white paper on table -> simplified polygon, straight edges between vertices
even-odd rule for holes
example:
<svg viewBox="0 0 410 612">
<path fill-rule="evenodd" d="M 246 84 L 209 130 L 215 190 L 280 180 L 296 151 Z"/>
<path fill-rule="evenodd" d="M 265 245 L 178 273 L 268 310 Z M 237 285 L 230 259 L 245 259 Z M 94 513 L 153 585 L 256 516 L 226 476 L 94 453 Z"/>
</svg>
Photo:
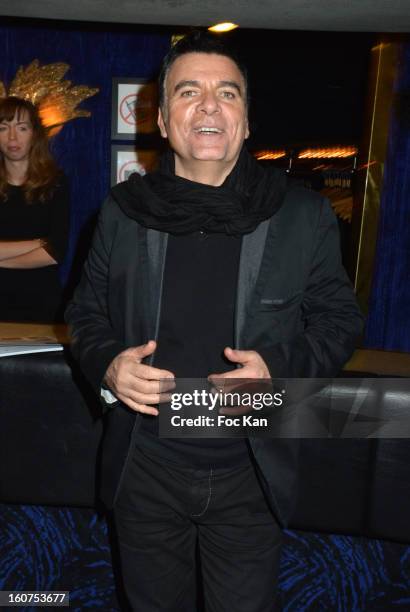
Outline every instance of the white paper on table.
<svg viewBox="0 0 410 612">
<path fill-rule="evenodd" d="M 23 341 L 21 343 L 17 341 L 17 342 L 13 344 L 2 342 L 0 342 L 0 358 L 4 357 L 28 354 L 57 351 L 63 351 L 63 345 L 58 343 L 38 344 L 29 344 Z"/>
</svg>

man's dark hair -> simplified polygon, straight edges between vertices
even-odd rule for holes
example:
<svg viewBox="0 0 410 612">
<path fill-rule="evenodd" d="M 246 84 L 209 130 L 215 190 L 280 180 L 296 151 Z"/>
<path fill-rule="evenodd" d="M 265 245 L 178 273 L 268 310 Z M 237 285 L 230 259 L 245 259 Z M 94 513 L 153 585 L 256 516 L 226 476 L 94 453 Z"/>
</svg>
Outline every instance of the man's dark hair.
<svg viewBox="0 0 410 612">
<path fill-rule="evenodd" d="M 206 31 L 195 30 L 182 38 L 173 46 L 165 57 L 163 61 L 158 81 L 159 97 L 159 104 L 162 109 L 165 101 L 165 83 L 170 69 L 175 61 L 184 54 L 193 53 L 199 53 L 216 54 L 228 57 L 236 64 L 244 80 L 245 90 L 245 101 L 249 107 L 248 79 L 246 67 L 242 63 L 234 49 L 219 35 L 212 34 Z"/>
</svg>

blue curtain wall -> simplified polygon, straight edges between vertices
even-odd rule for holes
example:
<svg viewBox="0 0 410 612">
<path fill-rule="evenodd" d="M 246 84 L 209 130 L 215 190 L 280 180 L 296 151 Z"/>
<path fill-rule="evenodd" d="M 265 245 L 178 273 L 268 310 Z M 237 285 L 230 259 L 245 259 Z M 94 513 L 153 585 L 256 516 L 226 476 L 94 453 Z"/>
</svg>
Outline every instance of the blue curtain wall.
<svg viewBox="0 0 410 612">
<path fill-rule="evenodd" d="M 76 119 L 65 126 L 53 141 L 53 151 L 59 164 L 68 176 L 71 186 L 71 202 L 72 208 L 69 252 L 61 269 L 62 281 L 66 282 L 81 235 L 85 250 L 89 242 L 92 220 L 108 192 L 110 184 L 111 146 L 111 86 L 113 77 L 128 77 L 155 78 L 162 59 L 170 45 L 170 35 L 151 29 L 113 27 L 111 31 L 95 26 L 72 26 L 51 22 L 30 23 L 26 25 L 10 25 L 0 27 L 0 35 L 2 42 L 2 56 L 0 60 L 0 79 L 8 85 L 11 81 L 20 65 L 26 65 L 36 58 L 42 63 L 67 62 L 71 67 L 66 77 L 75 84 L 84 84 L 101 89 L 97 95 L 85 101 L 81 106 L 91 111 L 92 117 Z"/>
<path fill-rule="evenodd" d="M 373 279 L 365 341 L 365 347 L 410 352 L 410 347 L 410 130 L 410 108 L 407 109 L 407 117 L 403 114 L 403 105 L 399 112 L 392 112 L 380 207 L 379 228 Z M 396 86 L 396 97 L 406 94 L 407 103 L 410 107 L 410 44 L 406 43 L 401 48 L 399 71 Z"/>
</svg>

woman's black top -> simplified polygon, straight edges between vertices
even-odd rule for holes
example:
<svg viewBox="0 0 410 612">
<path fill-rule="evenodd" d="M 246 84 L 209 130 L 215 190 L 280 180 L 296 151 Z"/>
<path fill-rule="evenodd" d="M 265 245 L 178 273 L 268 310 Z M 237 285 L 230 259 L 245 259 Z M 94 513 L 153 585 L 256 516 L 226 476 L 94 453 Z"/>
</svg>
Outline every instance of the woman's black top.
<svg viewBox="0 0 410 612">
<path fill-rule="evenodd" d="M 7 201 L 0 201 L 0 241 L 28 240 L 41 238 L 47 241 L 46 250 L 60 264 L 66 252 L 69 228 L 69 191 L 66 177 L 60 177 L 49 198 L 43 202 L 35 200 L 31 203 L 26 203 L 22 186 L 9 185 Z M 55 320 L 60 307 L 62 290 L 59 280 L 57 265 L 49 265 L 40 268 L 10 269 L 0 267 L 0 321 L 12 321 L 51 322 Z"/>
</svg>

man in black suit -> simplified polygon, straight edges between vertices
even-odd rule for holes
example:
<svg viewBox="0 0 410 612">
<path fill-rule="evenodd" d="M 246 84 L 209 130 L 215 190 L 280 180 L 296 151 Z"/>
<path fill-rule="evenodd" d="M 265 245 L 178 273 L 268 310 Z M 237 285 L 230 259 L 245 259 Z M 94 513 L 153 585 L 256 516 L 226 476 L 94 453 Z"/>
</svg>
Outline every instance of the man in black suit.
<svg viewBox="0 0 410 612">
<path fill-rule="evenodd" d="M 134 611 L 194 611 L 196 592 L 196 559 L 199 554 L 206 610 L 213 612 L 267 612 L 273 609 L 282 527 L 286 522 L 294 499 L 297 449 L 293 441 L 269 438 L 163 438 L 158 435 L 158 411 L 166 391 L 171 392 L 176 378 L 269 380 L 278 377 L 329 377 L 335 375 L 350 355 L 362 324 L 351 287 L 340 262 L 336 221 L 327 202 L 319 194 L 289 187 L 281 171 L 262 169 L 243 147 L 249 132 L 247 115 L 248 99 L 246 70 L 218 38 L 197 32 L 181 40 L 165 58 L 160 78 L 159 129 L 171 146 L 158 171 L 143 178 L 135 175 L 114 189 L 103 208 L 84 274 L 66 315 L 72 330 L 73 352 L 104 403 L 106 422 L 102 471 L 102 496 L 108 507 L 114 507 L 126 591 Z"/>
</svg>

